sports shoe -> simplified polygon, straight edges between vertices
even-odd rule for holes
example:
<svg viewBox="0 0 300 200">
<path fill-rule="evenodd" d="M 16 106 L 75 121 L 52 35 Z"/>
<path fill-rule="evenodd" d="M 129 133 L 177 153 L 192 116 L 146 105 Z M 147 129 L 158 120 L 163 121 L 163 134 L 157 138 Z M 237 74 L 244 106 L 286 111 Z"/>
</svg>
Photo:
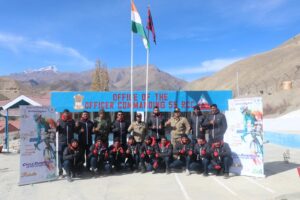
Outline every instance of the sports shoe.
<svg viewBox="0 0 300 200">
<path fill-rule="evenodd" d="M 224 173 L 224 178 L 227 178 L 225 179 L 229 178 L 229 173 Z"/>
<path fill-rule="evenodd" d="M 68 182 L 72 182 L 74 180 L 70 177 L 72 176 L 68 176 L 66 177 Z"/>
<path fill-rule="evenodd" d="M 209 176 L 208 175 L 208 173 L 204 172 L 203 175 L 205 177 Z"/>
<path fill-rule="evenodd" d="M 189 176 L 190 174 L 190 172 L 187 168 L 186 170 L 186 175 Z"/>
<path fill-rule="evenodd" d="M 166 174 L 170 174 L 170 170 L 168 169 L 166 169 Z"/>
</svg>

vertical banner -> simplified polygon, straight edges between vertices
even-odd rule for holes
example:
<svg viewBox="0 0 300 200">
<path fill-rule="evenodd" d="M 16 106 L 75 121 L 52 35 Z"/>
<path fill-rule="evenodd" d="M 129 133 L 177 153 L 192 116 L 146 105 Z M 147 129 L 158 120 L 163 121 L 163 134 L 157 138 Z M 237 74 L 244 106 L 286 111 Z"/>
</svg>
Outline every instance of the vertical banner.
<svg viewBox="0 0 300 200">
<path fill-rule="evenodd" d="M 56 164 L 55 143 L 56 121 L 56 117 L 54 108 L 48 107 L 21 106 L 20 107 L 20 114 L 21 118 L 20 131 L 20 174 L 19 185 L 22 185 L 35 183 L 48 181 L 56 179 Z"/>
<path fill-rule="evenodd" d="M 231 172 L 242 175 L 261 177 L 264 177 L 264 164 L 263 157 L 264 153 L 263 148 L 263 107 L 262 98 L 256 98 L 231 99 L 228 101 L 229 105 L 229 111 L 226 112 L 226 116 L 228 125 L 227 131 L 225 135 L 225 141 L 228 142 L 232 150 L 233 164 L 231 168 Z"/>
</svg>

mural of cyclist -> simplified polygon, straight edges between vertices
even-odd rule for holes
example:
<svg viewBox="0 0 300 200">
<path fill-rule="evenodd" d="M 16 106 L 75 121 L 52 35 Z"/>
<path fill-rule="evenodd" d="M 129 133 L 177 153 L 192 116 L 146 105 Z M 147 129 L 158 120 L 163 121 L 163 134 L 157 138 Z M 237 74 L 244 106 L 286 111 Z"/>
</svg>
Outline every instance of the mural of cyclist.
<svg viewBox="0 0 300 200">
<path fill-rule="evenodd" d="M 42 134 L 44 134 L 49 131 L 47 130 L 50 128 L 48 123 L 47 122 L 45 118 L 43 118 L 41 114 L 36 114 L 35 113 L 34 118 L 36 125 L 37 141 L 34 145 L 35 149 L 40 150 L 39 148 L 39 144 L 43 142 L 42 138 Z"/>
<path fill-rule="evenodd" d="M 249 110 L 247 106 L 244 106 L 240 108 L 242 115 L 243 113 L 244 119 L 244 126 L 243 133 L 241 137 L 241 139 L 246 143 L 245 138 L 251 131 L 255 125 L 255 121 L 256 121 L 255 117 L 252 113 L 251 110 Z"/>
</svg>

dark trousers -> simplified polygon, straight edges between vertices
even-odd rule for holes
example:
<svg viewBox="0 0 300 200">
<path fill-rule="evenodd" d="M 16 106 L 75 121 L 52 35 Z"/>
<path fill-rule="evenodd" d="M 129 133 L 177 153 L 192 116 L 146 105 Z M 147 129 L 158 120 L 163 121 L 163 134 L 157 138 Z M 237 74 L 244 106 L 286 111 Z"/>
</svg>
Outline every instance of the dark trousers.
<svg viewBox="0 0 300 200">
<path fill-rule="evenodd" d="M 75 161 L 75 164 L 73 160 L 64 160 L 63 165 L 67 175 L 68 176 L 72 175 L 70 174 L 73 173 L 71 174 L 79 173 L 80 171 L 80 163 L 76 162 Z"/>
<path fill-rule="evenodd" d="M 180 156 L 180 159 L 177 159 L 175 160 L 170 164 L 170 168 L 177 169 L 182 169 L 182 167 L 186 167 L 184 168 L 190 170 L 191 158 L 190 156 Z"/>
<path fill-rule="evenodd" d="M 165 169 L 169 169 L 170 167 L 170 157 L 168 156 L 164 156 L 166 157 L 162 157 L 158 158 L 158 168 Z"/>
<path fill-rule="evenodd" d="M 111 169 L 109 162 L 104 160 L 105 159 L 99 159 L 95 156 L 93 156 L 95 155 L 91 156 L 90 161 L 90 166 L 94 169 L 98 169 L 99 171 L 103 171 L 107 173 L 110 173 Z"/>
<path fill-rule="evenodd" d="M 209 161 L 207 158 L 200 158 L 200 159 L 196 161 L 191 163 L 190 168 L 192 171 L 196 171 L 198 172 L 203 171 L 203 173 L 208 173 L 208 169 Z"/>
<path fill-rule="evenodd" d="M 67 146 L 67 144 L 59 144 L 58 151 L 58 161 L 59 175 L 62 175 L 63 173 L 63 162 L 64 164 L 63 156 L 63 152 L 64 150 Z"/>
<path fill-rule="evenodd" d="M 114 168 L 118 171 L 122 170 L 124 166 L 123 163 L 124 165 L 124 159 L 123 157 L 119 155 L 120 156 L 116 156 L 115 154 L 111 155 L 109 157 L 111 167 L 114 166 Z"/>
<path fill-rule="evenodd" d="M 84 145 L 82 148 L 82 154 L 83 152 L 82 157 L 83 163 L 86 163 L 86 169 L 88 169 L 89 171 L 90 165 L 89 156 L 88 156 L 90 153 L 90 146 L 92 145 Z"/>
<path fill-rule="evenodd" d="M 133 154 L 135 155 L 130 154 L 127 156 L 127 160 L 125 164 L 125 167 L 128 167 L 132 170 L 138 169 L 139 168 L 139 164 L 140 160 L 138 154 Z"/>
<path fill-rule="evenodd" d="M 151 158 L 147 155 L 146 154 L 144 158 L 141 157 L 140 160 L 141 164 L 141 168 L 147 171 L 149 171 L 153 170 L 153 165 L 155 161 L 153 158 Z"/>
</svg>

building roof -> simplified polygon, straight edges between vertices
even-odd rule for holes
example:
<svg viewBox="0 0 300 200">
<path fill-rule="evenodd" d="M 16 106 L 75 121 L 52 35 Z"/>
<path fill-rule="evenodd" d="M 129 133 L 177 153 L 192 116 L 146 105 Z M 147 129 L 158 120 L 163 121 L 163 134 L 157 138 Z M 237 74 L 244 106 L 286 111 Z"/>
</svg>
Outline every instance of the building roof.
<svg viewBox="0 0 300 200">
<path fill-rule="evenodd" d="M 12 132 L 19 131 L 20 127 L 20 121 L 18 120 L 14 121 L 9 121 L 9 132 Z M 0 121 L 0 134 L 5 132 L 5 121 Z"/>
<path fill-rule="evenodd" d="M 6 105 L 1 106 L 2 110 L 5 110 L 13 108 L 17 108 L 21 105 L 29 105 L 38 106 L 42 106 L 41 104 L 23 95 L 20 96 L 13 100 L 5 104 Z"/>
</svg>

